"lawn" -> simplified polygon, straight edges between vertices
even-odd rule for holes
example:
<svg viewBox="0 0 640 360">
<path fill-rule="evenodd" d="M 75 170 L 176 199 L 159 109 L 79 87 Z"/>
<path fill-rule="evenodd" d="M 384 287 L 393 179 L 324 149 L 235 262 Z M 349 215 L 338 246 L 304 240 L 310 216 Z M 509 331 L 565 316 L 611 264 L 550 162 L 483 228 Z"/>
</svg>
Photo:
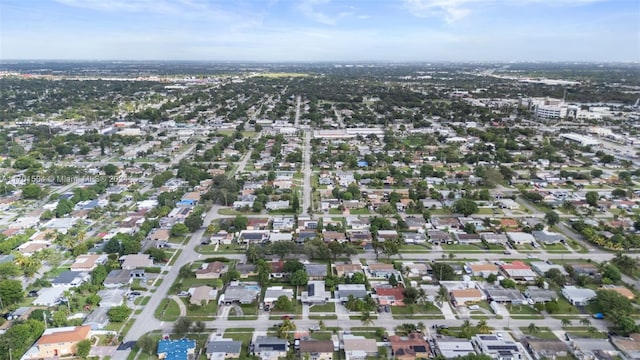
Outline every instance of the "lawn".
<svg viewBox="0 0 640 360">
<path fill-rule="evenodd" d="M 309 311 L 312 312 L 327 312 L 334 313 L 335 311 L 335 303 L 331 302 L 321 305 L 314 305 L 310 307 Z"/>
<path fill-rule="evenodd" d="M 449 251 L 476 252 L 485 251 L 476 246 L 472 245 L 462 244 L 443 244 L 441 245 L 444 251 Z"/>
<path fill-rule="evenodd" d="M 180 314 L 180 310 L 178 304 L 174 301 L 168 298 L 164 298 L 160 303 L 154 314 L 157 319 L 164 321 L 173 321 L 177 320 Z"/>
<path fill-rule="evenodd" d="M 399 252 L 404 253 L 419 253 L 430 252 L 430 247 L 426 245 L 408 244 L 406 244 L 401 246 Z"/>
<path fill-rule="evenodd" d="M 571 330 L 567 331 L 570 337 L 575 338 L 586 338 L 605 339 L 607 338 L 607 334 L 597 331 L 590 332 L 585 328 L 580 328 L 582 329 Z"/>
<path fill-rule="evenodd" d="M 333 334 L 331 333 L 333 332 L 321 331 L 315 331 L 310 334 L 310 337 L 315 340 L 330 340 Z"/>
<path fill-rule="evenodd" d="M 217 299 L 211 299 L 208 304 L 204 306 L 200 306 L 192 305 L 188 302 L 187 298 L 182 298 L 183 303 L 185 303 L 187 310 L 187 316 L 195 319 L 196 320 L 213 320 L 216 318 L 217 310 Z"/>
<path fill-rule="evenodd" d="M 505 306 L 509 312 L 512 317 L 517 318 L 515 317 L 538 318 L 544 318 L 536 309 L 531 306 L 527 305 L 518 305 L 506 304 Z"/>
<path fill-rule="evenodd" d="M 370 212 L 368 208 L 360 208 L 358 209 L 354 209 L 350 210 L 350 214 L 353 215 L 366 215 L 370 214 Z"/>
<path fill-rule="evenodd" d="M 391 313 L 395 316 L 396 315 L 405 316 L 409 316 L 417 314 L 435 314 L 440 315 L 441 311 L 434 305 L 430 303 L 426 305 L 416 305 L 400 307 L 401 306 L 391 306 Z"/>
<path fill-rule="evenodd" d="M 228 320 L 232 321 L 243 320 L 257 320 L 258 309 L 257 305 L 253 304 L 247 305 L 240 305 L 243 312 L 243 316 L 238 316 L 235 312 L 234 308 L 231 309 L 229 313 Z"/>
<path fill-rule="evenodd" d="M 537 331 L 531 332 L 530 332 L 528 327 L 520 327 L 521 332 L 528 336 L 532 336 L 538 338 L 538 339 L 549 340 L 557 340 L 557 338 L 553 332 L 547 327 L 537 327 Z"/>
</svg>

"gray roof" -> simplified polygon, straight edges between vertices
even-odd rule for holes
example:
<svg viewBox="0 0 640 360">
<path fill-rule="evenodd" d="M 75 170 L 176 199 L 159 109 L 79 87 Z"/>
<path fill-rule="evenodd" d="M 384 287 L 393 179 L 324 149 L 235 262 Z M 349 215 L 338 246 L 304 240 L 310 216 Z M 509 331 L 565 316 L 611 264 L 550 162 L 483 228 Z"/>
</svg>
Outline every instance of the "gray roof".
<svg viewBox="0 0 640 360">
<path fill-rule="evenodd" d="M 86 272 L 76 271 L 64 271 L 55 279 L 50 283 L 54 284 L 58 284 L 62 285 L 71 284 L 75 280 L 84 276 L 86 276 Z"/>
<path fill-rule="evenodd" d="M 562 240 L 566 240 L 564 236 L 558 233 L 549 232 L 545 231 L 532 231 L 532 234 L 537 241 L 544 243 L 556 243 L 561 241 Z"/>
<path fill-rule="evenodd" d="M 247 288 L 243 286 L 229 286 L 226 290 L 224 294 L 225 298 L 225 301 L 232 301 L 230 302 L 237 301 L 243 303 L 249 303 L 253 301 L 258 295 L 261 292 L 252 288 Z"/>
<path fill-rule="evenodd" d="M 285 339 L 281 339 L 276 337 L 264 336 L 258 336 L 253 344 L 255 352 L 266 351 L 286 351 L 288 346 L 288 341 Z"/>
<path fill-rule="evenodd" d="M 207 354 L 217 353 L 240 354 L 242 346 L 242 341 L 235 341 L 228 339 L 219 339 L 212 341 L 208 341 L 206 351 Z"/>
<path fill-rule="evenodd" d="M 326 277 L 327 275 L 327 265 L 325 264 L 306 264 L 305 267 L 307 274 L 312 277 Z"/>
<path fill-rule="evenodd" d="M 109 273 L 104 281 L 104 285 L 124 285 L 129 283 L 130 279 L 131 270 L 121 270 L 117 269 L 113 270 Z"/>
<path fill-rule="evenodd" d="M 109 309 L 104 307 L 98 307 L 93 310 L 85 319 L 82 325 L 90 325 L 92 330 L 99 330 L 104 328 L 109 322 L 108 317 L 108 313 L 107 315 Z"/>
</svg>

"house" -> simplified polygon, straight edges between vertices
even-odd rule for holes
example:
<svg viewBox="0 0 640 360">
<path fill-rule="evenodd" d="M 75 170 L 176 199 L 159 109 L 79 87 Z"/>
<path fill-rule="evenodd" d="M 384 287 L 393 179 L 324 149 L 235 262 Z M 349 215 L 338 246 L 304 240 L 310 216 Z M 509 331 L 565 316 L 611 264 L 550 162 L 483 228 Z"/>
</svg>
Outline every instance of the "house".
<svg viewBox="0 0 640 360">
<path fill-rule="evenodd" d="M 433 271 L 430 265 L 425 263 L 419 262 L 404 261 L 402 264 L 402 268 L 408 271 L 408 277 L 415 277 L 426 276 Z"/>
<path fill-rule="evenodd" d="M 339 277 L 346 276 L 346 277 L 350 277 L 354 274 L 359 272 L 362 273 L 363 271 L 362 265 L 358 263 L 354 264 L 337 264 L 333 265 L 335 274 Z"/>
<path fill-rule="evenodd" d="M 63 287 L 56 287 L 52 288 L 45 288 L 41 289 L 38 293 L 38 297 L 33 301 L 33 305 L 40 306 L 45 306 L 50 307 L 59 304 L 63 294 L 67 289 Z"/>
<path fill-rule="evenodd" d="M 283 286 L 271 286 L 266 289 L 264 297 L 264 304 L 272 306 L 280 296 L 285 296 L 291 300 L 293 297 L 293 289 L 284 288 Z"/>
<path fill-rule="evenodd" d="M 363 299 L 368 295 L 368 293 L 364 284 L 338 284 L 336 298 L 343 302 L 347 301 L 350 295 L 356 298 Z"/>
<path fill-rule="evenodd" d="M 320 280 L 325 279 L 328 273 L 328 269 L 326 264 L 318 264 L 308 263 L 310 264 L 305 264 L 305 269 L 310 280 Z"/>
<path fill-rule="evenodd" d="M 537 275 L 529 266 L 524 263 L 520 261 L 514 261 L 510 264 L 504 263 L 499 266 L 502 273 L 506 276 L 510 278 L 515 281 L 533 281 L 536 279 Z"/>
<path fill-rule="evenodd" d="M 281 260 L 279 261 L 275 261 L 268 263 L 271 270 L 270 275 L 271 278 L 282 278 L 288 276 L 288 273 L 285 272 L 284 269 L 285 262 Z"/>
<path fill-rule="evenodd" d="M 526 354 L 524 354 L 524 349 L 519 346 L 508 333 L 484 334 L 479 334 L 472 337 L 471 342 L 479 352 L 479 353 L 487 355 L 494 359 L 503 360 L 513 360 L 526 358 Z"/>
<path fill-rule="evenodd" d="M 377 296 L 379 305 L 404 306 L 404 288 L 398 287 L 378 287 L 374 289 Z"/>
<path fill-rule="evenodd" d="M 378 353 L 378 349 L 377 344 L 375 339 L 368 339 L 362 336 L 347 335 L 343 335 L 343 347 L 345 355 L 345 360 L 364 360 L 368 358 L 377 358 Z"/>
<path fill-rule="evenodd" d="M 507 232 L 507 235 L 508 239 L 516 245 L 530 244 L 535 242 L 535 238 L 530 234 L 522 232 Z"/>
<path fill-rule="evenodd" d="M 612 291 L 616 292 L 622 296 L 628 298 L 626 299 L 632 300 L 636 297 L 635 296 L 633 292 L 627 288 L 623 286 L 611 285 L 602 285 L 600 289 L 601 290 L 605 290 Z"/>
<path fill-rule="evenodd" d="M 127 286 L 135 279 L 140 279 L 146 281 L 146 277 L 143 270 L 123 270 L 117 269 L 109 272 L 109 273 L 103 283 L 106 288 L 115 288 L 120 287 Z"/>
<path fill-rule="evenodd" d="M 58 275 L 55 279 L 51 281 L 52 287 L 63 287 L 67 288 L 76 287 L 90 280 L 91 276 L 88 272 L 76 271 L 64 271 Z"/>
<path fill-rule="evenodd" d="M 240 277 L 243 278 L 248 278 L 246 277 L 257 275 L 256 269 L 256 265 L 252 264 L 237 264 L 236 267 L 236 271 L 240 272 Z"/>
<path fill-rule="evenodd" d="M 92 310 L 90 314 L 84 319 L 82 325 L 90 326 L 91 330 L 102 330 L 108 325 L 109 321 L 108 314 L 109 308 L 103 307 L 99 307 Z"/>
<path fill-rule="evenodd" d="M 551 245 L 560 243 L 565 241 L 565 237 L 561 234 L 553 232 L 545 231 L 532 231 L 532 234 L 536 241 L 543 244 L 547 245 Z"/>
<path fill-rule="evenodd" d="M 619 355 L 619 351 L 615 349 L 611 342 L 607 339 L 581 338 L 573 338 L 571 341 L 571 346 L 575 357 L 581 360 L 602 359 L 614 359 Z"/>
<path fill-rule="evenodd" d="M 402 337 L 395 335 L 389 337 L 392 356 L 396 359 L 402 360 L 425 359 L 430 357 L 430 350 L 428 342 L 424 339 L 424 335 L 420 333 L 411 333 L 406 337 Z"/>
<path fill-rule="evenodd" d="M 194 355 L 196 344 L 195 340 L 183 338 L 178 340 L 171 340 L 165 339 L 158 341 L 157 352 L 158 359 L 163 360 L 187 360 Z"/>
<path fill-rule="evenodd" d="M 557 269 L 562 275 L 567 276 L 568 274 L 567 272 L 562 265 L 558 264 L 550 264 L 547 262 L 538 261 L 534 261 L 529 264 L 534 271 L 542 276 L 548 271 L 552 269 Z"/>
<path fill-rule="evenodd" d="M 232 282 L 227 288 L 221 297 L 220 295 L 219 304 L 225 303 L 223 304 L 231 305 L 232 303 L 249 304 L 253 303 L 258 295 L 260 294 L 260 286 L 256 284 L 241 284 L 237 282 Z"/>
<path fill-rule="evenodd" d="M 70 266 L 70 270 L 75 271 L 86 271 L 88 272 L 93 270 L 99 265 L 104 264 L 107 260 L 107 254 L 102 254 L 100 255 L 81 255 L 76 258 L 74 263 Z"/>
<path fill-rule="evenodd" d="M 223 274 L 227 272 L 228 268 L 224 263 L 217 261 L 202 264 L 201 268 L 195 271 L 195 275 L 197 279 L 216 279 L 220 278 Z"/>
<path fill-rule="evenodd" d="M 483 292 L 475 288 L 468 288 L 466 289 L 455 289 L 450 291 L 451 300 L 456 306 L 471 303 L 476 303 L 486 299 L 486 297 Z"/>
<path fill-rule="evenodd" d="M 626 337 L 612 336 L 610 339 L 614 346 L 618 349 L 629 359 L 640 359 L 640 333 L 633 333 Z"/>
<path fill-rule="evenodd" d="M 480 235 L 476 234 L 471 234 L 456 232 L 455 234 L 454 232 L 454 237 L 457 242 L 461 244 L 469 244 L 480 243 L 481 239 Z"/>
<path fill-rule="evenodd" d="M 235 341 L 231 339 L 220 338 L 218 337 L 208 342 L 205 352 L 208 360 L 220 360 L 234 358 L 239 358 L 243 345 L 242 341 Z"/>
<path fill-rule="evenodd" d="M 500 286 L 490 286 L 483 289 L 487 295 L 487 300 L 491 302 L 503 303 L 520 304 L 525 304 L 526 300 L 520 291 L 516 289 L 507 289 Z"/>
<path fill-rule="evenodd" d="M 55 358 L 72 355 L 76 354 L 76 345 L 81 341 L 90 338 L 91 326 L 77 326 L 73 327 L 67 327 L 46 329 L 32 348 L 23 356 L 27 359 Z"/>
<path fill-rule="evenodd" d="M 315 280 L 313 281 L 309 281 L 307 285 L 306 290 L 301 293 L 300 299 L 302 303 L 311 305 L 320 304 L 325 304 L 331 297 L 331 293 L 325 290 L 325 281 Z"/>
<path fill-rule="evenodd" d="M 451 243 L 452 241 L 450 234 L 446 232 L 438 230 L 429 230 L 427 232 L 430 242 L 434 244 Z"/>
<path fill-rule="evenodd" d="M 586 288 L 580 288 L 573 286 L 564 286 L 561 292 L 564 297 L 574 306 L 586 306 L 590 300 L 596 297 L 596 292 L 590 289 Z"/>
<path fill-rule="evenodd" d="M 299 350 L 301 354 L 308 354 L 310 359 L 319 360 L 332 360 L 333 356 L 334 346 L 332 340 L 301 340 Z"/>
<path fill-rule="evenodd" d="M 129 255 L 125 255 L 120 257 L 121 267 L 124 270 L 131 270 L 140 268 L 153 267 L 153 261 L 148 254 L 131 254 Z"/>
<path fill-rule="evenodd" d="M 560 357 L 567 357 L 570 353 L 570 349 L 566 343 L 557 339 L 536 339 L 528 337 L 522 342 L 532 356 L 534 360 L 553 359 Z"/>
<path fill-rule="evenodd" d="M 323 241 L 328 242 L 332 242 L 336 241 L 342 243 L 346 242 L 346 236 L 343 232 L 333 231 L 324 231 L 322 234 Z"/>
<path fill-rule="evenodd" d="M 372 278 L 383 278 L 387 279 L 393 274 L 397 273 L 397 272 L 392 264 L 377 263 L 373 263 L 368 266 L 368 272 Z"/>
<path fill-rule="evenodd" d="M 99 307 L 109 308 L 122 305 L 124 301 L 124 297 L 127 291 L 123 289 L 103 289 L 96 293 L 101 299 L 99 303 Z"/>
<path fill-rule="evenodd" d="M 221 231 L 211 235 L 210 239 L 209 239 L 212 244 L 228 245 L 232 244 L 233 240 L 233 234 L 225 231 Z"/>
<path fill-rule="evenodd" d="M 377 235 L 377 237 L 378 241 L 383 242 L 386 240 L 395 240 L 399 238 L 397 231 L 393 230 L 378 230 Z"/>
<path fill-rule="evenodd" d="M 496 275 L 500 272 L 496 265 L 489 263 L 467 263 L 465 266 L 465 270 L 471 275 L 477 277 L 481 277 L 486 278 L 492 274 Z"/>
<path fill-rule="evenodd" d="M 476 354 L 472 344 L 468 340 L 464 339 L 455 338 L 449 337 L 437 336 L 435 339 L 435 345 L 438 353 L 444 357 L 448 359 L 465 356 L 467 355 Z"/>
<path fill-rule="evenodd" d="M 168 241 L 170 238 L 170 230 L 168 229 L 155 229 L 149 234 L 148 238 L 149 240 L 158 241 Z"/>
<path fill-rule="evenodd" d="M 404 232 L 401 234 L 406 244 L 421 244 L 426 242 L 427 240 L 427 236 L 423 233 L 415 232 L 417 233 L 409 232 Z"/>
<path fill-rule="evenodd" d="M 434 229 L 441 230 L 456 229 L 460 228 L 461 225 L 459 220 L 455 217 L 432 217 L 431 222 L 432 225 Z"/>
<path fill-rule="evenodd" d="M 189 288 L 190 296 L 189 301 L 191 305 L 202 306 L 208 304 L 211 299 L 215 299 L 217 295 L 217 290 L 207 285 L 202 285 L 204 286 L 200 286 L 190 289 Z"/>
<path fill-rule="evenodd" d="M 528 287 L 524 293 L 525 297 L 526 297 L 535 303 L 544 303 L 556 300 L 557 298 L 557 294 L 554 290 L 543 289 L 536 287 Z"/>
<path fill-rule="evenodd" d="M 277 201 L 270 201 L 266 203 L 265 204 L 265 208 L 269 211 L 280 210 L 284 210 L 289 208 L 289 200 L 281 200 Z"/>
<path fill-rule="evenodd" d="M 281 357 L 285 357 L 287 352 L 289 348 L 289 344 L 288 340 L 269 336 L 257 336 L 254 342 L 251 343 L 250 348 L 252 354 L 258 356 L 263 359 L 275 359 Z"/>
</svg>

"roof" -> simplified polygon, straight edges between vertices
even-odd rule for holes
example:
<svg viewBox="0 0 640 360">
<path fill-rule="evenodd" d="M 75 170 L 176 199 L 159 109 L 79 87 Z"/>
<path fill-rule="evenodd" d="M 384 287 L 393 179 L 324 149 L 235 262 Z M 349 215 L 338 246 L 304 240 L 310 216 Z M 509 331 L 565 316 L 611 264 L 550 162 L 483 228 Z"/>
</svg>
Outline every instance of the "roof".
<svg viewBox="0 0 640 360">
<path fill-rule="evenodd" d="M 300 352 L 307 353 L 333 353 L 334 347 L 333 341 L 329 340 L 301 340 L 300 343 Z"/>
<path fill-rule="evenodd" d="M 217 353 L 234 354 L 239 354 L 241 351 L 243 343 L 240 341 L 234 341 L 231 339 L 225 339 L 219 338 L 213 341 L 209 341 L 207 344 L 206 351 L 207 354 Z"/>
<path fill-rule="evenodd" d="M 279 351 L 283 352 L 287 351 L 288 344 L 288 340 L 274 337 L 266 336 L 258 336 L 253 344 L 255 352 L 266 351 Z"/>
<path fill-rule="evenodd" d="M 378 349 L 377 345 L 376 340 L 372 339 L 368 339 L 361 336 L 351 336 L 345 335 L 343 341 L 343 347 L 345 352 L 362 351 L 368 353 L 377 353 Z"/>
<path fill-rule="evenodd" d="M 429 345 L 424 339 L 422 334 L 410 333 L 406 338 L 394 335 L 389 337 L 389 341 L 395 358 L 401 358 L 405 357 L 410 358 L 415 358 L 417 354 L 429 353 Z"/>
<path fill-rule="evenodd" d="M 373 263 L 368 266 L 370 272 L 371 271 L 392 271 L 395 269 L 394 268 L 393 264 L 377 263 Z"/>
<path fill-rule="evenodd" d="M 157 353 L 160 354 L 165 354 L 165 360 L 186 360 L 188 357 L 189 351 L 195 349 L 196 345 L 195 340 L 187 339 L 182 339 L 178 340 L 160 340 L 158 344 Z"/>
<path fill-rule="evenodd" d="M 514 261 L 510 264 L 502 264 L 501 267 L 504 270 L 530 270 L 530 267 L 526 264 L 520 261 Z"/>
<path fill-rule="evenodd" d="M 210 262 L 210 263 L 203 264 L 202 268 L 199 269 L 194 272 L 197 274 L 220 273 L 221 273 L 225 265 L 224 263 L 217 261 L 214 262 Z"/>
<path fill-rule="evenodd" d="M 469 289 L 457 289 L 453 290 L 450 292 L 452 297 L 455 298 L 482 298 L 483 296 L 482 292 L 480 290 L 473 288 Z"/>
<path fill-rule="evenodd" d="M 604 285 L 599 289 L 603 290 L 607 290 L 616 292 L 621 295 L 631 300 L 635 298 L 635 296 L 633 292 L 627 288 L 623 286 L 608 285 Z"/>
<path fill-rule="evenodd" d="M 496 272 L 498 271 L 498 267 L 496 265 L 487 263 L 483 263 L 479 264 L 469 264 L 468 266 L 471 268 L 472 272 L 480 272 L 487 271 Z"/>
<path fill-rule="evenodd" d="M 362 267 L 361 264 L 336 264 L 335 266 L 336 272 L 348 272 L 346 273 L 353 272 L 357 272 L 362 271 Z"/>
<path fill-rule="evenodd" d="M 549 355 L 554 355 L 557 353 L 565 352 L 569 352 L 569 348 L 566 343 L 557 339 L 537 339 L 527 338 L 526 343 L 532 351 L 542 354 Z"/>
<path fill-rule="evenodd" d="M 395 298 L 397 300 L 403 300 L 404 298 L 404 288 L 396 287 L 392 288 L 384 287 L 379 287 L 375 289 L 375 291 L 378 296 L 391 296 Z"/>
<path fill-rule="evenodd" d="M 54 328 L 46 330 L 36 343 L 38 345 L 49 344 L 66 343 L 71 342 L 75 343 L 88 338 L 91 327 L 89 326 L 75 326 L 77 327 Z"/>
<path fill-rule="evenodd" d="M 76 280 L 85 276 L 87 276 L 87 273 L 80 271 L 65 271 L 61 273 L 60 273 L 58 277 L 51 282 L 53 284 L 59 284 L 63 285 L 67 284 L 71 284 Z"/>
</svg>

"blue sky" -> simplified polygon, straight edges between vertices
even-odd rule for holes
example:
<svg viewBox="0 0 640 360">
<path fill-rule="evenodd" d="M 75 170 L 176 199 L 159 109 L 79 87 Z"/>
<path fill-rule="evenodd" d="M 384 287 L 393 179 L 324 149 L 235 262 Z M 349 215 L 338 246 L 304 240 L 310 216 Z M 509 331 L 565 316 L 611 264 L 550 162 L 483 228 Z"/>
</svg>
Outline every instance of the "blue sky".
<svg viewBox="0 0 640 360">
<path fill-rule="evenodd" d="M 295 0 L 0 0 L 0 59 L 176 60 L 249 61 L 628 61 L 640 61 L 640 1 L 634 0 Z"/>
</svg>

